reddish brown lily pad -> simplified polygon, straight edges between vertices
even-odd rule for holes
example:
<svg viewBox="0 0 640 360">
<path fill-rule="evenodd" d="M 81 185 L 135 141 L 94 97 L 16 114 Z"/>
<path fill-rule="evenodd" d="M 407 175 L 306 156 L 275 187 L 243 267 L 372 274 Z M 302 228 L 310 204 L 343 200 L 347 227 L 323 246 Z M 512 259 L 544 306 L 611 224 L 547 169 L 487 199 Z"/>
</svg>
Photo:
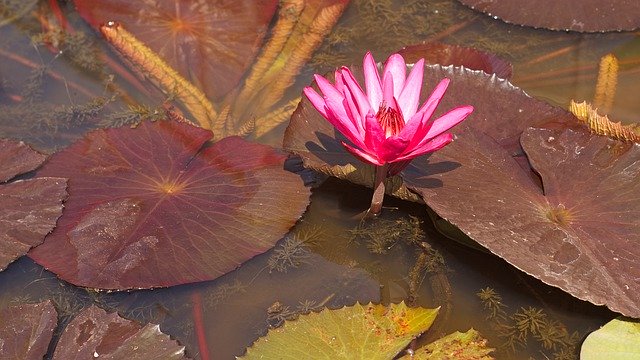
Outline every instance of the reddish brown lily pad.
<svg viewBox="0 0 640 360">
<path fill-rule="evenodd" d="M 208 147 L 206 143 L 212 136 L 212 132 L 184 123 L 160 121 L 143 123 L 137 128 L 120 128 L 94 131 L 66 149 L 53 155 L 39 174 L 51 176 L 66 176 L 70 178 L 69 199 L 58 226 L 39 247 L 31 251 L 29 256 L 65 280 L 80 286 L 107 289 L 149 288 L 175 285 L 214 279 L 236 268 L 243 262 L 271 248 L 291 227 L 306 208 L 309 193 L 298 176 L 283 170 L 284 155 L 267 146 L 248 142 L 237 137 L 226 138 Z"/>
<path fill-rule="evenodd" d="M 155 359 L 187 359 L 184 353 L 184 347 L 179 345 L 176 341 L 160 331 L 159 325 L 153 324 L 142 325 L 136 322 L 121 318 L 115 313 L 108 314 L 103 310 L 95 306 L 91 306 L 80 313 L 68 324 L 60 338 L 53 356 L 53 360 L 82 359 L 128 359 L 132 360 Z"/>
<path fill-rule="evenodd" d="M 28 360 L 43 359 L 46 353 L 55 328 L 57 324 L 57 314 L 53 306 L 49 300 L 38 304 L 24 304 L 10 307 L 0 310 L 0 359 L 23 359 Z"/>
<path fill-rule="evenodd" d="M 63 207 L 62 203 L 66 196 L 66 180 L 61 178 L 36 178 L 27 180 L 19 180 L 8 183 L 0 183 L 0 246 L 0 270 L 4 270 L 11 262 L 24 255 L 34 246 L 39 245 L 56 224 L 56 220 L 61 216 Z M 24 173 L 34 170 L 44 162 L 46 156 L 33 150 L 27 145 L 21 142 L 10 140 L 0 139 L 0 179 L 4 182 Z"/>
<path fill-rule="evenodd" d="M 583 32 L 628 31 L 640 28 L 640 2 L 633 0 L 612 0 L 608 1 L 596 0 L 488 0 L 459 0 L 464 4 L 493 17 L 502 19 L 506 22 L 515 24 L 555 30 L 569 30 Z"/>
<path fill-rule="evenodd" d="M 476 110 L 463 124 L 452 131 L 458 136 L 452 144 L 428 157 L 418 158 L 401 174 L 407 187 L 421 195 L 424 201 L 441 216 L 461 229 L 464 233 L 520 269 L 579 298 L 607 306 L 628 316 L 640 317 L 640 290 L 638 266 L 632 263 L 640 255 L 634 246 L 640 239 L 640 184 L 637 180 L 639 164 L 638 145 L 626 145 L 590 134 L 566 111 L 531 98 L 504 80 L 460 68 L 426 67 L 425 74 L 429 92 L 438 79 L 446 76 L 453 80 L 439 108 L 441 113 L 454 106 L 462 104 L 473 104 Z M 364 166 L 343 149 L 337 140 L 342 138 L 304 99 L 291 120 L 284 139 L 285 148 L 301 156 L 308 167 L 336 175 L 335 168 L 361 170 Z M 576 152 L 575 158 L 561 162 L 562 153 L 543 141 L 550 138 L 561 139 L 561 145 Z M 529 164 L 518 141 L 520 137 L 535 169 L 541 174 L 547 196 L 531 174 Z M 359 183 L 371 186 L 372 179 L 361 178 Z M 543 127 L 547 130 L 526 130 L 529 126 Z M 549 193 L 550 189 L 562 188 L 561 193 Z M 542 136 L 544 131 L 558 133 L 554 135 Z"/>
<path fill-rule="evenodd" d="M 460 134 L 454 143 L 429 158 L 429 165 L 423 161 L 414 162 L 403 174 L 407 186 L 421 195 L 426 203 L 445 219 L 455 225 L 470 237 L 520 269 L 577 297 L 633 317 L 640 316 L 640 266 L 636 263 L 640 253 L 640 184 L 637 180 L 640 175 L 640 146 L 627 144 L 590 134 L 584 129 L 531 129 L 524 132 L 522 142 L 533 166 L 542 178 L 544 193 L 521 169 L 514 160 L 489 137 L 470 131 Z M 439 163 L 456 163 L 458 167 L 448 172 L 437 172 Z"/>
<path fill-rule="evenodd" d="M 507 61 L 502 59 L 495 55 L 477 50 L 473 48 L 446 44 L 435 42 L 429 42 L 407 46 L 397 52 L 402 55 L 408 63 L 414 63 L 423 57 L 426 64 L 433 64 L 461 66 L 474 70 L 481 70 L 489 74 L 495 73 L 498 77 L 507 79 L 511 77 L 512 73 L 512 65 Z"/>
<path fill-rule="evenodd" d="M 119 0 L 111 1 L 75 0 L 74 2 L 81 16 L 96 28 L 109 21 L 117 21 L 158 54 L 184 77 L 200 88 L 212 99 L 217 99 L 235 87 L 247 68 L 253 61 L 277 7 L 277 0 L 225 0 L 212 2 L 201 0 L 188 2 L 176 0 L 138 1 Z"/>
</svg>

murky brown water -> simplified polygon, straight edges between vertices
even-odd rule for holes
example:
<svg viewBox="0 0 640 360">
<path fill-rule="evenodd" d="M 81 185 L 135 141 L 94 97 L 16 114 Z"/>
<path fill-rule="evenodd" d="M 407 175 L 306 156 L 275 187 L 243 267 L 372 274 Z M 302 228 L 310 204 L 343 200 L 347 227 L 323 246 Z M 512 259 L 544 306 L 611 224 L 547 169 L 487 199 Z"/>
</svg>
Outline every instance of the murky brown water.
<svg viewBox="0 0 640 360">
<path fill-rule="evenodd" d="M 538 307 L 551 319 L 557 320 L 570 333 L 576 332 L 574 345 L 615 315 L 602 308 L 579 301 L 520 272 L 495 256 L 463 246 L 439 234 L 433 226 L 424 206 L 387 199 L 386 208 L 374 231 L 352 232 L 359 226 L 355 216 L 368 207 L 371 191 L 331 179 L 314 191 L 309 210 L 293 231 L 272 250 L 247 262 L 241 268 L 214 281 L 165 289 L 108 294 L 80 289 L 62 282 L 27 258 L 20 259 L 0 274 L 0 306 L 51 298 L 65 320 L 93 302 L 133 320 L 161 323 L 161 329 L 185 345 L 189 355 L 198 358 L 199 351 L 194 332 L 192 304 L 201 300 L 208 347 L 213 358 L 225 359 L 240 354 L 255 338 L 300 310 L 339 307 L 359 301 L 390 302 L 412 299 L 416 305 L 443 308 L 437 323 L 423 341 L 454 331 L 474 327 L 489 339 L 491 346 L 499 348 L 496 358 L 571 359 L 572 346 L 529 337 L 525 345 L 515 345 L 516 352 L 509 349 L 509 337 L 505 327 L 518 319 L 521 308 Z M 359 63 L 365 50 L 372 50 L 378 59 L 408 43 L 436 39 L 441 42 L 471 46 L 500 55 L 514 64 L 513 83 L 532 95 L 566 107 L 570 100 L 593 100 L 600 57 L 611 52 L 617 55 L 621 65 L 610 117 L 628 123 L 637 121 L 640 105 L 637 99 L 637 84 L 640 79 L 640 43 L 636 34 L 624 33 L 600 34 L 577 34 L 520 28 L 477 14 L 454 1 L 434 1 L 380 2 L 381 6 L 402 15 L 372 23 L 377 15 L 368 1 L 353 1 L 336 27 L 286 96 L 296 97 L 313 72 L 324 72 L 344 63 Z M 45 151 L 64 146 L 91 128 L 107 124 L 71 116 L 53 119 L 35 114 L 88 103 L 91 97 L 104 95 L 107 90 L 94 75 L 78 70 L 68 58 L 51 54 L 45 46 L 32 47 L 29 37 L 37 31 L 39 22 L 27 14 L 18 21 L 0 26 L 0 107 L 4 115 L 0 116 L 0 136 L 21 138 Z M 123 110 L 128 102 L 150 100 L 116 77 L 115 86 L 129 94 L 98 110 L 113 114 Z M 501 296 L 498 316 L 487 320 L 491 313 L 476 294 L 489 286 Z M 426 241 L 432 262 L 412 277 L 410 273 L 423 249 L 405 242 L 410 237 Z M 20 103 L 29 89 L 28 83 L 42 91 L 37 107 L 21 108 Z M 275 145 L 280 144 L 283 130 L 282 125 L 258 140 Z M 35 78 L 33 70 L 44 64 L 55 76 L 42 82 Z M 396 239 L 375 237 L 385 226 L 404 230 Z M 291 239 L 305 240 L 294 252 L 285 252 L 282 246 L 295 246 Z"/>
</svg>

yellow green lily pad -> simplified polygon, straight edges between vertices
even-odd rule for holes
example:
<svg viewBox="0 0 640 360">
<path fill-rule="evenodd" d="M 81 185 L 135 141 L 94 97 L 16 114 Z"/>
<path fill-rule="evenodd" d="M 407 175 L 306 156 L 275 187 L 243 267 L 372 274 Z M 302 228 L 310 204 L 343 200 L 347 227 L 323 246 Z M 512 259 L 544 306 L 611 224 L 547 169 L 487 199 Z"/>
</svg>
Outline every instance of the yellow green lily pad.
<svg viewBox="0 0 640 360">
<path fill-rule="evenodd" d="M 488 360 L 494 358 L 489 355 L 493 350 L 487 346 L 487 340 L 481 337 L 475 329 L 471 329 L 466 332 L 455 332 L 437 340 L 427 345 L 416 350 L 412 356 L 408 354 L 399 359 L 406 360 L 446 360 L 450 359 L 465 360 Z"/>
<path fill-rule="evenodd" d="M 581 360 L 601 359 L 614 360 L 625 360 L 640 359 L 640 320 L 620 317 L 609 322 L 598 330 L 593 332 L 587 337 L 582 346 L 580 356 Z"/>
<path fill-rule="evenodd" d="M 320 312 L 301 316 L 296 320 L 286 322 L 282 327 L 270 330 L 266 336 L 258 339 L 241 359 L 330 359 L 334 360 L 343 359 L 392 359 L 416 337 L 428 329 L 436 318 L 439 309 L 409 308 L 403 303 L 387 306 L 371 304 L 365 305 L 357 304 L 351 307 L 333 310 L 326 309 Z"/>
</svg>

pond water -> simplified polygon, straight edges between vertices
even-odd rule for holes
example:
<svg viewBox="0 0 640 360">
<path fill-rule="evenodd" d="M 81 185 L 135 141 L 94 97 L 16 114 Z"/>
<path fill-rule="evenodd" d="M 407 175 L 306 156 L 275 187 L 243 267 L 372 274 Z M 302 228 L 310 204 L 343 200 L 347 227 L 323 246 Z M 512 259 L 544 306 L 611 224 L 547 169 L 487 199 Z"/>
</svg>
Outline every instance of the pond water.
<svg viewBox="0 0 640 360">
<path fill-rule="evenodd" d="M 161 289 L 120 292 L 103 292 L 77 287 L 60 280 L 25 256 L 0 273 L 0 306 L 52 299 L 61 319 L 57 332 L 80 310 L 93 304 L 135 321 L 158 323 L 163 331 L 186 346 L 187 354 L 194 358 L 229 359 L 241 354 L 260 335 L 305 311 L 341 307 L 355 303 L 409 301 L 413 306 L 442 307 L 436 324 L 418 341 L 424 344 L 447 333 L 475 328 L 488 339 L 498 359 L 572 359 L 585 336 L 617 315 L 607 309 L 581 301 L 522 272 L 496 256 L 476 247 L 465 246 L 438 232 L 426 206 L 386 197 L 381 217 L 363 225 L 357 216 L 369 206 L 371 190 L 342 181 L 317 176 L 308 210 L 292 230 L 273 249 L 246 262 L 240 268 L 213 281 Z M 609 116 L 625 123 L 633 123 L 640 108 L 636 93 L 640 72 L 640 43 L 635 33 L 582 34 L 539 30 L 510 25 L 475 12 L 455 1 L 381 1 L 353 0 L 334 28 L 276 104 L 280 105 L 296 98 L 314 73 L 325 73 L 340 65 L 358 63 L 368 49 L 379 59 L 407 45 L 427 40 L 469 46 L 498 55 L 514 64 L 511 82 L 531 95 L 566 108 L 571 100 L 593 100 L 601 57 L 614 52 L 620 63 L 617 85 Z M 138 119 L 129 109 L 136 104 L 143 104 L 148 115 L 159 107 L 157 89 L 122 75 L 126 65 L 119 61 L 96 32 L 82 22 L 70 3 L 61 2 L 62 12 L 81 37 L 68 42 L 63 53 L 52 52 L 56 19 L 48 1 L 23 5 L 28 9 L 19 13 L 7 0 L 0 3 L 16 16 L 0 23 L 0 136 L 20 139 L 47 153 L 72 143 L 90 129 L 134 122 Z M 541 311 L 557 332 L 549 331 L 546 338 L 514 332 L 518 323 Z M 91 56 L 82 57 L 82 48 L 93 42 L 110 57 L 106 66 L 92 72 L 80 66 L 82 61 L 92 62 Z M 286 122 L 251 138 L 280 148 Z"/>
</svg>

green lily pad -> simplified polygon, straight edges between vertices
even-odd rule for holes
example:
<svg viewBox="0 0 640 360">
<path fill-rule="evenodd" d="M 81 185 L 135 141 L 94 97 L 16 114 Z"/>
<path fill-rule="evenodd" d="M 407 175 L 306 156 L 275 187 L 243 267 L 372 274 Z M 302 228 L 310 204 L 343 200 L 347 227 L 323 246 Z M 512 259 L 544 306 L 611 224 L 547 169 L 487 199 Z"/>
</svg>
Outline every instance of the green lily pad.
<svg viewBox="0 0 640 360">
<path fill-rule="evenodd" d="M 266 336 L 256 341 L 241 359 L 366 359 L 392 359 L 415 338 L 430 327 L 438 313 L 438 309 L 409 308 L 403 303 L 386 306 L 373 304 L 363 305 L 357 304 L 353 306 L 335 310 L 327 310 L 302 316 L 297 320 L 285 323 L 282 327 L 270 330 Z"/>
<path fill-rule="evenodd" d="M 413 355 L 405 355 L 399 359 L 407 359 L 419 360 L 423 359 L 436 360 L 454 359 L 461 360 L 483 360 L 494 359 L 489 354 L 494 350 L 487 346 L 487 340 L 481 337 L 475 329 L 471 329 L 466 332 L 455 332 L 437 340 L 415 351 Z"/>
<path fill-rule="evenodd" d="M 601 359 L 614 360 L 631 360 L 640 358 L 640 320 L 620 317 L 607 323 L 600 329 L 590 334 L 583 343 L 580 356 L 581 360 Z"/>
</svg>

